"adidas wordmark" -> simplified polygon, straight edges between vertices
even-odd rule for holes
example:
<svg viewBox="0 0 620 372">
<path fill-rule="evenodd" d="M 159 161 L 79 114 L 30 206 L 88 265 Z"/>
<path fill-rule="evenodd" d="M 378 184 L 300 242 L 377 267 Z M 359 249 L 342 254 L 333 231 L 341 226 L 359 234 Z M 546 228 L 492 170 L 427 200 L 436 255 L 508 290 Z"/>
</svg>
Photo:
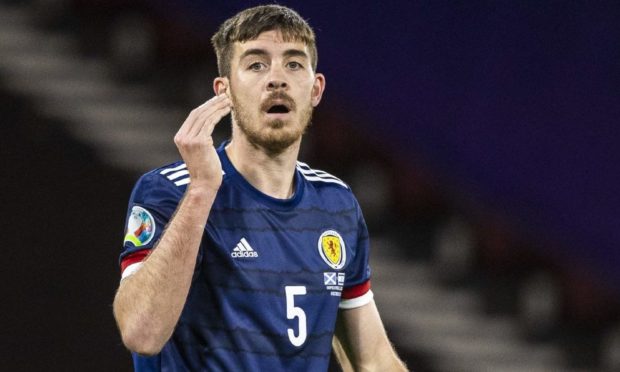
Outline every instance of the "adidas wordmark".
<svg viewBox="0 0 620 372">
<path fill-rule="evenodd" d="M 246 257 L 251 258 L 258 257 L 258 253 L 251 247 L 245 238 L 242 238 L 240 241 L 233 250 L 234 251 L 230 253 L 233 258 L 237 258 Z"/>
</svg>

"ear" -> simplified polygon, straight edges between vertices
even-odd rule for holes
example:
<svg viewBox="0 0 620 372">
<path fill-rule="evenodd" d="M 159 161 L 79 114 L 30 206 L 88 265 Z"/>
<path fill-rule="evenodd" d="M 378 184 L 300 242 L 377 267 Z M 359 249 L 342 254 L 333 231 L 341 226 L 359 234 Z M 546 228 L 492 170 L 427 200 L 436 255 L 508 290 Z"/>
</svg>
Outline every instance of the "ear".
<svg viewBox="0 0 620 372">
<path fill-rule="evenodd" d="M 214 92 L 217 96 L 228 91 L 229 83 L 228 78 L 226 77 L 218 77 L 214 79 L 213 86 Z"/>
<path fill-rule="evenodd" d="M 320 103 L 322 95 L 325 89 L 326 85 L 326 81 L 324 75 L 320 73 L 315 74 L 315 78 L 311 94 L 311 102 L 313 107 L 316 107 Z"/>
</svg>

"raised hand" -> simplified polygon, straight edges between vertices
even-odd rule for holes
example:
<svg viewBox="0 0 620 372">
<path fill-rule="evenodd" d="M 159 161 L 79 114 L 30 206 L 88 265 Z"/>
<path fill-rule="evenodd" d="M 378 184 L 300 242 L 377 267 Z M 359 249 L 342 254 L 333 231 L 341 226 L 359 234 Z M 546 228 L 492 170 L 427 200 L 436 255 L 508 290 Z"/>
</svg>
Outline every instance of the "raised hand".
<svg viewBox="0 0 620 372">
<path fill-rule="evenodd" d="M 222 170 L 220 161 L 213 143 L 212 135 L 215 125 L 219 123 L 222 118 L 230 112 L 232 104 L 230 98 L 224 92 L 215 96 L 193 110 L 191 112 L 175 136 L 174 141 L 189 171 L 191 181 L 190 188 L 206 188 L 218 191 L 222 181 Z"/>
</svg>

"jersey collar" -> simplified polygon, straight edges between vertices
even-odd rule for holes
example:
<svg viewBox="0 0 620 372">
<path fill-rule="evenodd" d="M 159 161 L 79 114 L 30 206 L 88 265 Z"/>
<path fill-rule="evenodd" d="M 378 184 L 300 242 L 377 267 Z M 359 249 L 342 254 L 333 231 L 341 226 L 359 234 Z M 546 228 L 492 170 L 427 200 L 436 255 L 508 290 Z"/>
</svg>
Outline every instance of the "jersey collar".
<svg viewBox="0 0 620 372">
<path fill-rule="evenodd" d="M 263 204 L 275 209 L 289 209 L 295 207 L 301 200 L 304 190 L 304 180 L 299 171 L 295 168 L 294 179 L 295 189 L 292 197 L 287 199 L 280 199 L 272 197 L 263 193 L 250 184 L 236 169 L 226 154 L 225 148 L 231 140 L 227 140 L 222 143 L 217 150 L 220 160 L 222 164 L 222 168 L 225 173 L 224 177 L 230 179 L 230 181 L 240 187 L 258 201 Z"/>
</svg>

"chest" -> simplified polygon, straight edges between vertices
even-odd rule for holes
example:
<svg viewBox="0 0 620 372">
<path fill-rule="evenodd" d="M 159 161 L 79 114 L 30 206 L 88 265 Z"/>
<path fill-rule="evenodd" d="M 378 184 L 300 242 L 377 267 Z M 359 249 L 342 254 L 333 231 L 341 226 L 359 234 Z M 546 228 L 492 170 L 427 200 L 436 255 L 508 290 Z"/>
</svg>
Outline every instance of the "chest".
<svg viewBox="0 0 620 372">
<path fill-rule="evenodd" d="M 345 280 L 345 272 L 355 256 L 358 230 L 355 219 L 351 213 L 343 212 L 338 213 L 318 208 L 299 208 L 293 211 L 275 211 L 257 207 L 251 208 L 220 208 L 213 209 L 208 221 L 206 238 L 203 244 L 203 265 L 225 270 L 228 278 L 236 281 L 239 285 L 257 287 L 259 283 L 262 289 L 280 288 L 284 285 L 304 285 L 310 290 L 330 293 L 334 296 L 339 296 Z"/>
</svg>

